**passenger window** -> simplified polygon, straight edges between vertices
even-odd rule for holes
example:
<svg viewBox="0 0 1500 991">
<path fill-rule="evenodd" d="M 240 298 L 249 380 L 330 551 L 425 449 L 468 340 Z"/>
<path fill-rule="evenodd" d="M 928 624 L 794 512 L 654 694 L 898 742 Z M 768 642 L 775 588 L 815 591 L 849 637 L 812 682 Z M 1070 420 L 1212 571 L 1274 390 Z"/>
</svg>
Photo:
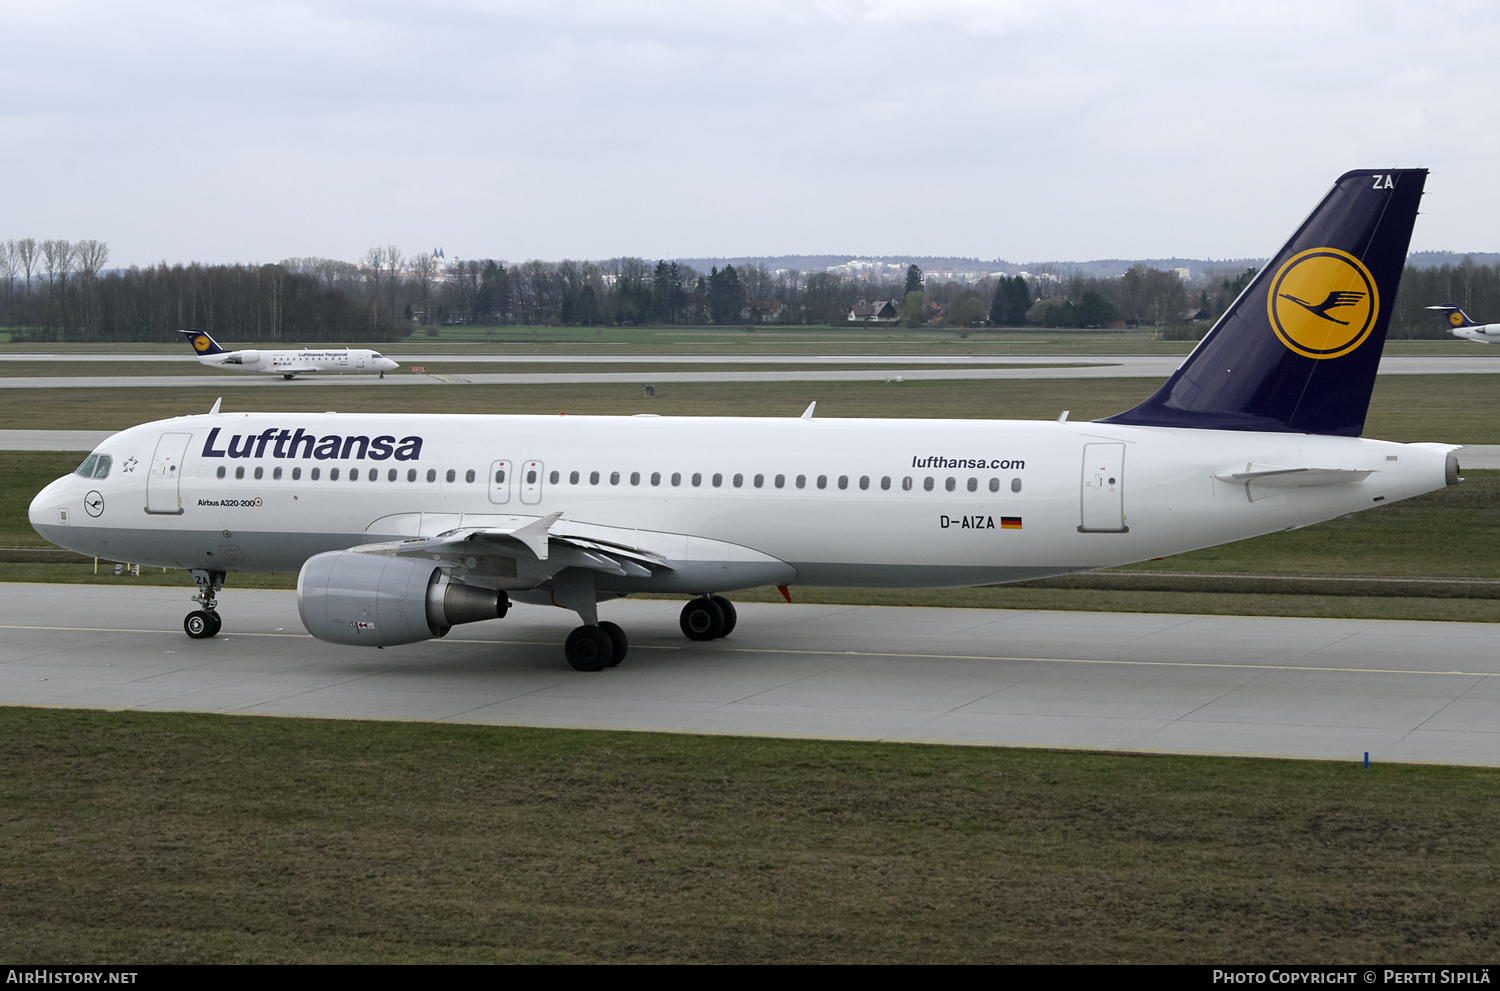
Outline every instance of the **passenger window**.
<svg viewBox="0 0 1500 991">
<path fill-rule="evenodd" d="M 300 480 L 302 472 L 300 467 L 294 467 L 291 472 L 291 476 L 292 480 Z"/>
<path fill-rule="evenodd" d="M 577 471 L 571 471 L 569 478 L 570 484 L 577 485 L 580 480 L 580 473 Z"/>
<path fill-rule="evenodd" d="M 1018 494 L 1022 489 L 1022 482 L 1021 478 L 1017 477 L 1012 479 L 1011 487 L 1011 491 Z"/>
<path fill-rule="evenodd" d="M 263 467 L 258 466 L 254 468 L 253 476 L 255 480 L 262 480 L 264 473 Z"/>
<path fill-rule="evenodd" d="M 504 468 L 500 468 L 495 471 L 494 478 L 495 485 L 503 485 L 506 479 L 506 472 Z"/>
<path fill-rule="evenodd" d="M 978 485 L 978 478 L 971 477 L 967 483 L 967 489 L 969 492 L 973 492 L 977 491 Z"/>
<path fill-rule="evenodd" d="M 558 484 L 560 477 L 560 473 L 555 470 L 550 473 L 549 480 L 550 484 Z"/>
<path fill-rule="evenodd" d="M 888 476 L 883 476 L 881 480 L 881 490 L 889 490 L 891 485 L 891 478 Z"/>
<path fill-rule="evenodd" d="M 732 485 L 737 488 L 742 487 L 743 481 L 743 474 L 735 474 L 732 479 Z"/>
<path fill-rule="evenodd" d="M 913 479 L 909 476 L 903 477 L 902 488 L 905 492 L 911 490 L 913 486 Z"/>
<path fill-rule="evenodd" d="M 827 475 L 819 475 L 817 478 L 817 486 L 820 490 L 826 488 L 827 484 Z"/>
<path fill-rule="evenodd" d="M 847 489 L 848 485 L 848 476 L 843 476 L 841 475 L 838 480 L 838 488 L 842 490 Z"/>
<path fill-rule="evenodd" d="M 861 476 L 859 483 L 859 488 L 862 490 L 867 490 L 870 484 L 870 480 L 868 476 Z"/>
<path fill-rule="evenodd" d="M 102 479 L 107 477 L 112 463 L 112 458 L 107 455 L 100 455 L 93 474 L 93 478 Z"/>
<path fill-rule="evenodd" d="M 278 466 L 273 469 L 272 476 L 273 480 L 281 480 L 283 472 L 282 468 Z"/>
<path fill-rule="evenodd" d="M 407 482 L 415 482 L 417 479 L 417 472 L 414 468 L 408 470 L 407 477 Z M 295 469 L 294 471 L 294 478 L 295 476 Z"/>
<path fill-rule="evenodd" d="M 387 474 L 388 481 L 393 482 L 397 481 L 398 475 L 398 470 L 393 468 L 388 470 L 388 476 Z"/>
<path fill-rule="evenodd" d="M 798 475 L 795 480 L 796 487 L 800 489 L 805 488 L 806 482 L 806 475 Z"/>
<path fill-rule="evenodd" d="M 329 475 L 330 481 L 337 481 L 340 476 L 340 469 L 336 467 L 330 469 Z M 237 469 L 238 472 L 243 469 Z"/>
<path fill-rule="evenodd" d="M 754 476 L 753 483 L 755 488 L 759 488 L 763 487 L 764 477 L 761 473 Z"/>
<path fill-rule="evenodd" d="M 774 484 L 777 489 L 784 487 L 785 481 L 785 476 L 780 474 L 775 475 Z"/>
<path fill-rule="evenodd" d="M 989 492 L 998 492 L 1000 487 L 1000 482 L 998 478 L 992 478 L 989 483 Z"/>
<path fill-rule="evenodd" d="M 630 484 L 633 486 L 639 485 L 641 476 L 639 472 L 632 472 L 630 478 Z"/>
<path fill-rule="evenodd" d="M 716 472 L 712 477 L 712 485 L 719 488 L 722 484 L 722 474 Z"/>
<path fill-rule="evenodd" d="M 379 469 L 370 468 L 368 472 L 368 480 L 372 482 L 378 481 L 379 477 Z"/>
<path fill-rule="evenodd" d="M 679 486 L 681 481 L 681 473 L 673 473 L 670 480 L 672 486 Z"/>
<path fill-rule="evenodd" d="M 349 479 L 352 481 L 357 481 L 360 476 L 360 470 L 357 468 L 352 468 L 349 473 Z"/>
<path fill-rule="evenodd" d="M 221 465 L 217 468 L 216 475 L 217 478 L 222 479 L 226 477 L 226 467 Z"/>
<path fill-rule="evenodd" d="M 700 473 L 694 473 L 691 478 L 691 484 L 696 487 L 701 485 L 702 477 Z"/>
<path fill-rule="evenodd" d="M 946 491 L 954 491 L 956 488 L 956 478 L 949 476 L 945 482 L 945 487 Z"/>
<path fill-rule="evenodd" d="M 650 482 L 652 486 L 659 486 L 661 479 L 661 474 L 658 472 L 653 472 L 651 476 Z"/>
<path fill-rule="evenodd" d="M 609 480 L 611 485 L 618 485 L 620 480 L 620 473 L 616 471 L 610 474 L 610 478 Z"/>
<path fill-rule="evenodd" d="M 316 481 L 319 480 L 321 472 L 320 468 L 314 467 L 310 473 L 310 480 Z"/>
<path fill-rule="evenodd" d="M 93 477 L 93 472 L 99 456 L 91 454 L 75 471 L 75 474 L 81 477 L 89 478 Z"/>
<path fill-rule="evenodd" d="M 594 470 L 589 477 L 589 481 L 591 485 L 597 485 L 600 481 L 600 473 Z"/>
<path fill-rule="evenodd" d="M 456 471 L 453 469 L 448 469 L 445 476 L 446 482 L 451 483 L 455 482 L 456 478 Z M 336 478 L 336 475 L 331 474 L 330 478 Z"/>
<path fill-rule="evenodd" d="M 527 472 L 526 481 L 527 485 L 534 485 L 537 480 L 537 473 L 534 469 Z"/>
<path fill-rule="evenodd" d="M 466 473 L 465 478 L 466 482 L 473 483 L 476 478 L 476 471 L 470 468 Z"/>
<path fill-rule="evenodd" d="M 432 483 L 436 481 L 436 469 L 428 469 L 426 476 L 426 482 Z"/>
<path fill-rule="evenodd" d="M 237 466 L 235 472 L 235 478 L 239 480 L 244 478 L 244 466 Z"/>
</svg>

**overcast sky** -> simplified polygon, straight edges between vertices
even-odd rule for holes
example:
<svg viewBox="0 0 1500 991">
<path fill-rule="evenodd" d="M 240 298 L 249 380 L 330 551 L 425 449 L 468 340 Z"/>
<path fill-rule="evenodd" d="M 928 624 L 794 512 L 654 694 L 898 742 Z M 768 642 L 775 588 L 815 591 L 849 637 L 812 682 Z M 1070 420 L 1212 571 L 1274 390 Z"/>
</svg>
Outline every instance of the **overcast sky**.
<svg viewBox="0 0 1500 991">
<path fill-rule="evenodd" d="M 964 2 L 957 0 L 606 2 L 90 2 L 1 0 L 0 238 L 97 238 L 111 245 L 111 265 L 165 261 L 262 262 L 309 254 L 354 260 L 374 244 L 501 259 L 719 256 L 806 253 L 959 255 L 1020 260 L 1179 256 L 1220 258 L 1270 255 L 1343 170 L 1390 166 L 1432 168 L 1412 249 L 1500 250 L 1500 103 L 1493 58 L 1500 49 L 1500 7 L 1482 2 Z"/>
</svg>

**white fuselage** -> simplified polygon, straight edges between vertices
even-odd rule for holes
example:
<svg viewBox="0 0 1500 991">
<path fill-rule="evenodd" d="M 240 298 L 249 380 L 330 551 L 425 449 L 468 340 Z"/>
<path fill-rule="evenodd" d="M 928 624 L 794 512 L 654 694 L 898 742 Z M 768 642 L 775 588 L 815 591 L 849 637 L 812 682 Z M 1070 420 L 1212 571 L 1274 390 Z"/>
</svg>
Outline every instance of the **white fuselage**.
<svg viewBox="0 0 1500 991">
<path fill-rule="evenodd" d="M 400 364 L 370 349 L 303 349 L 293 350 L 271 350 L 249 349 L 201 356 L 197 359 L 204 365 L 232 370 L 289 376 L 299 374 L 324 373 L 381 373 L 397 369 Z"/>
<path fill-rule="evenodd" d="M 1456 337 L 1489 344 L 1500 343 L 1500 324 L 1487 324 L 1451 329 L 1451 333 Z"/>
<path fill-rule="evenodd" d="M 786 563 L 804 585 L 943 587 L 1021 580 L 1145 560 L 1313 523 L 1444 487 L 1448 445 L 1410 445 L 1335 436 L 1027 421 L 244 413 L 190 416 L 136 426 L 110 438 L 96 450 L 112 462 L 107 478 L 63 477 L 35 496 L 29 519 L 49 541 L 92 556 L 156 566 L 235 571 L 294 571 L 317 552 L 555 513 L 616 543 L 666 555 L 686 537 L 725 542 Z M 1323 475 L 1274 474 L 1282 469 L 1324 469 Z M 745 586 L 727 573 L 717 592 Z M 1259 472 L 1248 484 L 1224 477 Z"/>
</svg>

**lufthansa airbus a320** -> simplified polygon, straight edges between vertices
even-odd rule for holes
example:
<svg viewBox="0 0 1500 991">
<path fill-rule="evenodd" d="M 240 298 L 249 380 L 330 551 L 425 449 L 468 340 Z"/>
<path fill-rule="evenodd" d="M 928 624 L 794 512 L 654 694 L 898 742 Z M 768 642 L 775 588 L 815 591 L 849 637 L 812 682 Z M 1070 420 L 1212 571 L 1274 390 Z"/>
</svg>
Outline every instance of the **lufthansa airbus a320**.
<svg viewBox="0 0 1500 991">
<path fill-rule="evenodd" d="M 1163 386 L 1134 409 L 1093 422 L 818 418 L 654 417 L 241 413 L 194 415 L 140 425 L 108 438 L 73 474 L 49 484 L 30 504 L 30 522 L 48 540 L 86 555 L 190 570 L 201 591 L 184 624 L 189 637 L 211 637 L 221 628 L 216 595 L 227 576 L 246 571 L 297 571 L 300 618 L 314 636 L 339 645 L 389 647 L 442 636 L 457 624 L 502 618 L 512 600 L 560 606 L 581 618 L 563 650 L 573 667 L 590 672 L 620 663 L 629 648 L 625 631 L 600 617 L 600 603 L 635 592 L 687 595 L 679 624 L 687 637 L 707 641 L 735 630 L 736 612 L 724 593 L 756 586 L 950 587 L 1018 581 L 1124 564 L 1303 526 L 1429 492 L 1460 481 L 1452 445 L 1392 443 L 1360 437 L 1426 174 L 1425 169 L 1345 173 Z"/>
</svg>

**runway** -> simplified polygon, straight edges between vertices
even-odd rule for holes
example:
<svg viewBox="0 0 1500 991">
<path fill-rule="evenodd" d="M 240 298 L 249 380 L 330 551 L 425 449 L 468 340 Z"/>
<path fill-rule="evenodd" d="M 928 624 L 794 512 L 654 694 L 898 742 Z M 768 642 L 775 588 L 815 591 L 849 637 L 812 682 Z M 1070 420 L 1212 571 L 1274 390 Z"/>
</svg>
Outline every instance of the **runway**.
<svg viewBox="0 0 1500 991">
<path fill-rule="evenodd" d="M 380 651 L 330 646 L 304 635 L 291 592 L 227 591 L 221 597 L 225 633 L 213 641 L 191 641 L 180 632 L 190 590 L 19 584 L 5 586 L 0 663 L 0 703 L 597 728 L 1334 759 L 1500 764 L 1500 625 L 1023 611 L 742 604 L 735 634 L 707 645 L 687 642 L 677 629 L 678 602 L 628 600 L 603 604 L 600 615 L 620 623 L 631 636 L 631 653 L 620 667 L 593 675 L 574 672 L 562 661 L 560 644 L 577 619 L 562 610 L 517 605 L 505 620 L 457 628 L 445 639 Z"/>
<path fill-rule="evenodd" d="M 1183 355 L 1125 355 L 1084 356 L 1076 355 L 968 356 L 965 361 L 948 360 L 951 367 L 900 367 L 907 361 L 916 366 L 944 363 L 930 356 L 779 357 L 777 364 L 879 364 L 896 367 L 860 369 L 791 368 L 784 370 L 697 369 L 688 371 L 556 372 L 434 374 L 399 372 L 382 379 L 370 374 L 304 376 L 289 381 L 280 376 L 226 372 L 220 375 L 58 376 L 0 376 L 0 389 L 71 388 L 185 388 L 252 387 L 301 388 L 336 386 L 408 386 L 582 384 L 668 384 L 672 383 L 922 381 L 1148 378 L 1167 379 L 1183 360 Z M 1387 356 L 1381 360 L 1380 375 L 1500 374 L 1500 356 Z M 670 362 L 723 365 L 767 363 L 768 356 L 701 355 L 613 357 L 608 361 L 651 363 L 670 357 Z M 493 359 L 535 362 L 538 356 L 487 356 Z M 591 362 L 601 360 L 600 356 L 587 356 Z M 999 367 L 971 367 L 980 364 Z"/>
</svg>

